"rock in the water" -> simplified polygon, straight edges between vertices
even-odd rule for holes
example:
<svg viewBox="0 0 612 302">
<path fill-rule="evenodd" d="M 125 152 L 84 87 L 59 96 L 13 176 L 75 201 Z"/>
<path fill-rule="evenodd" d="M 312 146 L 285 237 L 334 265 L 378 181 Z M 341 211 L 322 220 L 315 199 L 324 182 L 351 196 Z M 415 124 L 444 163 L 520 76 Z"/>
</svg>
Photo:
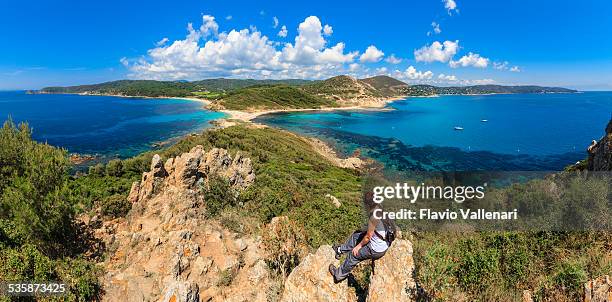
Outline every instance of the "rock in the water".
<svg viewBox="0 0 612 302">
<path fill-rule="evenodd" d="M 585 283 L 584 287 L 585 291 L 584 302 L 612 302 L 612 282 L 609 276 L 606 275 L 590 281 Z"/>
<path fill-rule="evenodd" d="M 606 132 L 604 136 L 597 142 L 591 144 L 588 149 L 588 170 L 595 171 L 612 171 L 612 118 L 606 128 Z"/>
<path fill-rule="evenodd" d="M 328 245 L 320 246 L 315 254 L 311 254 L 305 257 L 301 263 L 291 272 L 286 281 L 283 295 L 281 301 L 301 302 L 302 301 L 357 301 L 357 297 L 353 290 L 348 287 L 347 282 L 343 282 L 335 284 L 332 277 L 328 271 L 328 266 L 333 263 L 337 265 L 332 248 Z"/>
<path fill-rule="evenodd" d="M 387 252 L 382 258 L 376 261 L 374 274 L 371 277 L 367 301 L 371 302 L 386 301 L 416 301 L 416 283 L 413 277 L 414 270 L 413 251 L 412 245 L 410 241 L 401 239 L 396 239 Z"/>
</svg>

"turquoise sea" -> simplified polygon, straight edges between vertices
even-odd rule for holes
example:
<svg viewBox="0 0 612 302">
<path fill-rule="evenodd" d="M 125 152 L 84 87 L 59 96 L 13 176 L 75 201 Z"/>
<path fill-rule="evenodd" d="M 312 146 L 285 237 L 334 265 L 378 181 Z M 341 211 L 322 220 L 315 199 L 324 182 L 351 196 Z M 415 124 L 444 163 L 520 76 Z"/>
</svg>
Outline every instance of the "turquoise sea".
<svg viewBox="0 0 612 302">
<path fill-rule="evenodd" d="M 547 171 L 561 170 L 566 166 L 586 157 L 586 149 L 592 139 L 599 139 L 612 115 L 612 92 L 586 92 L 571 94 L 521 94 L 466 96 L 445 96 L 425 98 L 411 98 L 391 103 L 387 111 L 364 111 L 298 112 L 265 115 L 258 118 L 257 122 L 320 138 L 330 143 L 343 154 L 348 155 L 358 150 L 361 154 L 382 161 L 389 168 L 401 171 L 408 170 L 436 171 L 440 170 Z M 462 127 L 462 131 L 453 128 Z"/>
<path fill-rule="evenodd" d="M 69 152 L 123 158 L 130 157 L 153 148 L 154 144 L 171 140 L 190 133 L 200 131 L 210 126 L 209 121 L 223 117 L 222 113 L 203 110 L 202 103 L 188 100 L 164 99 L 123 98 L 119 97 L 42 94 L 27 94 L 21 90 L 12 92 L 0 92 L 0 118 L 5 121 L 10 115 L 15 122 L 27 121 L 33 129 L 33 137 L 39 141 L 66 148 Z"/>
</svg>

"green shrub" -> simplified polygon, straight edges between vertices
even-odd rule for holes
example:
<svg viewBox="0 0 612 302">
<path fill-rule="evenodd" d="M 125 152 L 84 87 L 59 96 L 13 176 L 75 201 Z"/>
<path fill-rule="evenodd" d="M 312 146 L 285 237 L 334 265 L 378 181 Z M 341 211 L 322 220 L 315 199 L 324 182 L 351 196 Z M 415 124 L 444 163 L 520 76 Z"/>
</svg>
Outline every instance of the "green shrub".
<svg viewBox="0 0 612 302">
<path fill-rule="evenodd" d="M 579 298 L 580 296 L 579 291 L 587 280 L 587 275 L 582 264 L 578 262 L 574 261 L 569 261 L 567 262 L 563 262 L 558 269 L 554 277 L 554 283 L 565 291 L 569 292 L 569 294 L 575 297 Z"/>
<path fill-rule="evenodd" d="M 225 179 L 217 176 L 213 176 L 208 183 L 202 183 L 202 189 L 206 206 L 206 215 L 209 217 L 217 216 L 222 210 L 228 207 L 236 205 L 236 194 L 229 182 Z"/>
<path fill-rule="evenodd" d="M 106 174 L 109 176 L 113 176 L 118 177 L 122 176 L 123 172 L 123 163 L 122 161 L 118 159 L 114 159 L 114 160 L 109 161 L 107 165 L 106 166 Z"/>
<path fill-rule="evenodd" d="M 100 163 L 96 164 L 96 165 L 89 167 L 88 173 L 93 176 L 101 177 L 105 175 L 105 168 L 104 164 Z"/>
<path fill-rule="evenodd" d="M 493 278 L 499 273 L 499 253 L 497 249 L 484 247 L 475 240 L 469 239 L 464 241 L 460 248 L 459 261 L 458 267 L 455 274 L 459 284 L 463 289 L 474 292 L 478 292 L 488 287 L 494 282 Z"/>
<path fill-rule="evenodd" d="M 31 131 L 26 123 L 15 126 L 9 119 L 0 130 L 0 280 L 21 281 L 61 281 L 70 284 L 74 280 L 79 280 L 77 288 L 71 288 L 70 296 L 66 300 L 93 301 L 100 291 L 94 263 L 81 259 L 76 266 L 73 258 L 86 249 L 83 242 L 78 239 L 82 231 L 73 223 L 79 200 L 78 196 L 72 189 L 71 180 L 67 172 L 70 168 L 66 151 L 33 141 L 31 137 Z M 83 270 L 73 271 L 84 266 Z"/>
<path fill-rule="evenodd" d="M 131 208 L 131 204 L 124 195 L 115 194 L 104 199 L 100 203 L 101 213 L 106 216 L 114 218 L 119 217 L 123 217 L 128 213 Z"/>
</svg>

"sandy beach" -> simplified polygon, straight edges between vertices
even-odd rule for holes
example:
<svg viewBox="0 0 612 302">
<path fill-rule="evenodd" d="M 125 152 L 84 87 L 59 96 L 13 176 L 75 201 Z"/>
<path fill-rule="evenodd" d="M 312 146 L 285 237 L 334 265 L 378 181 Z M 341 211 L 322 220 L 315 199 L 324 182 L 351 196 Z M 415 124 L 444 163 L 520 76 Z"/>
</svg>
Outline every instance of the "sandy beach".
<svg viewBox="0 0 612 302">
<path fill-rule="evenodd" d="M 281 109 L 269 110 L 255 111 L 223 110 L 218 110 L 229 115 L 226 119 L 234 119 L 246 122 L 250 122 L 259 116 L 267 114 L 286 112 L 297 112 L 328 111 L 351 110 L 377 111 L 392 110 L 394 109 L 386 107 L 389 103 L 399 100 L 405 99 L 407 97 L 396 97 L 387 99 L 382 102 L 374 103 L 370 103 L 367 105 L 361 105 L 338 107 L 311 108 L 299 109 Z"/>
</svg>

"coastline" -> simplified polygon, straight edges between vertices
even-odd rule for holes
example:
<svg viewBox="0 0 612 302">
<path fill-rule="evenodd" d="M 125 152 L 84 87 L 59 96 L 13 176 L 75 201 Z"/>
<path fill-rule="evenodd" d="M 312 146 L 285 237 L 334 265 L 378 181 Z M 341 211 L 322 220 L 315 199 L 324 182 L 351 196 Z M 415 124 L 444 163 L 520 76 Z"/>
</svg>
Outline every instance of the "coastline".
<svg viewBox="0 0 612 302">
<path fill-rule="evenodd" d="M 406 99 L 411 96 L 396 96 L 398 97 L 387 98 L 380 102 L 372 102 L 367 105 L 358 105 L 339 107 L 308 108 L 282 109 L 278 109 L 255 111 L 246 111 L 222 109 L 218 110 L 229 115 L 226 119 L 233 119 L 245 122 L 252 122 L 252 120 L 260 116 L 268 114 L 292 112 L 315 112 L 319 111 L 323 112 L 352 110 L 373 111 L 381 111 L 394 110 L 390 108 L 386 106 L 395 101 Z"/>
</svg>

